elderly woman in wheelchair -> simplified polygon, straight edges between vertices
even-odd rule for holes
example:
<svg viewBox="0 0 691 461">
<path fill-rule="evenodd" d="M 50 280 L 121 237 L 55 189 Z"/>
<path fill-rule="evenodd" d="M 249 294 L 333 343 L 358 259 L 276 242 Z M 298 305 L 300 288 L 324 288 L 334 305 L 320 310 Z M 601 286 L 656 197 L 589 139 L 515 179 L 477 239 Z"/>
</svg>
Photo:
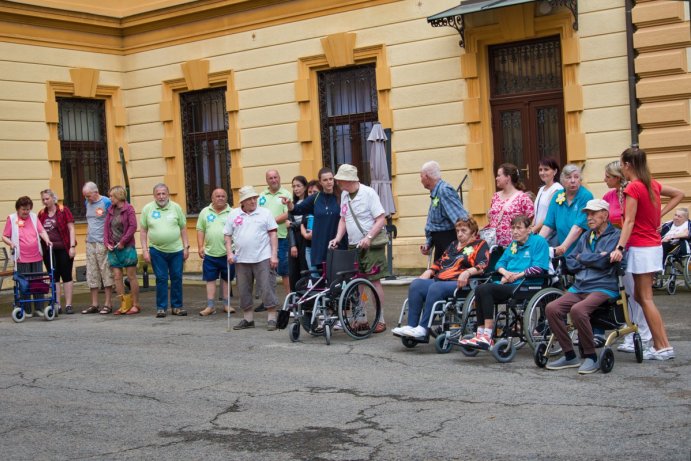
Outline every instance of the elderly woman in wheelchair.
<svg viewBox="0 0 691 461">
<path fill-rule="evenodd" d="M 512 241 L 495 266 L 495 273 L 502 278 L 475 287 L 475 311 L 477 322 L 477 330 L 475 336 L 461 340 L 458 344 L 466 350 L 478 349 L 483 350 L 489 350 L 494 346 L 495 324 L 494 306 L 507 302 L 515 296 L 515 292 L 522 286 L 524 281 L 531 283 L 529 279 L 535 277 L 537 288 L 544 283 L 544 275 L 548 273 L 550 263 L 548 243 L 544 238 L 531 232 L 531 218 L 524 215 L 518 215 L 511 220 Z M 507 327 L 516 328 L 518 324 L 514 325 L 506 319 Z"/>
<path fill-rule="evenodd" d="M 457 240 L 451 243 L 440 258 L 417 279 L 411 283 L 408 296 L 408 325 L 392 329 L 393 335 L 401 337 L 409 337 L 428 342 L 433 307 L 436 302 L 453 296 L 457 288 L 467 288 L 470 277 L 482 274 L 488 264 L 490 254 L 488 244 L 483 240 L 478 238 L 478 225 L 473 218 L 461 218 L 455 224 Z"/>
<path fill-rule="evenodd" d="M 615 269 L 610 260 L 610 254 L 617 246 L 621 232 L 609 222 L 609 204 L 603 200 L 596 199 L 588 201 L 582 211 L 587 214 L 587 221 L 590 231 L 583 234 L 578 241 L 576 247 L 566 258 L 566 264 L 569 271 L 575 274 L 574 283 L 563 296 L 549 303 L 546 307 L 546 316 L 551 330 L 564 352 L 563 356 L 546 364 L 548 370 L 558 370 L 568 368 L 578 368 L 578 374 L 587 374 L 595 372 L 600 368 L 596 352 L 591 319 L 592 314 L 611 299 L 619 296 L 619 286 Z M 582 350 L 583 362 L 577 357 L 567 327 L 566 318 L 569 313 L 574 327 L 578 330 L 579 346 Z"/>
</svg>

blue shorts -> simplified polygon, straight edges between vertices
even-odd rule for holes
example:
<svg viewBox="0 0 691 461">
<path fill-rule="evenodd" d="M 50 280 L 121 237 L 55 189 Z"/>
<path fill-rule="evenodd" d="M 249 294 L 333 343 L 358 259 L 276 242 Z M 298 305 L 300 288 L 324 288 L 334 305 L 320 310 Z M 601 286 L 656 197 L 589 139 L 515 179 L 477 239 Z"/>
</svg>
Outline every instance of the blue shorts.
<svg viewBox="0 0 691 461">
<path fill-rule="evenodd" d="M 214 281 L 220 278 L 227 281 L 228 273 L 228 264 L 226 256 L 216 257 L 205 255 L 203 260 L 202 273 L 202 279 L 205 281 Z M 235 277 L 235 266 L 230 264 L 230 281 Z"/>
<path fill-rule="evenodd" d="M 278 261 L 277 274 L 280 276 L 288 276 L 289 272 L 289 243 L 287 238 L 278 238 Z"/>
</svg>

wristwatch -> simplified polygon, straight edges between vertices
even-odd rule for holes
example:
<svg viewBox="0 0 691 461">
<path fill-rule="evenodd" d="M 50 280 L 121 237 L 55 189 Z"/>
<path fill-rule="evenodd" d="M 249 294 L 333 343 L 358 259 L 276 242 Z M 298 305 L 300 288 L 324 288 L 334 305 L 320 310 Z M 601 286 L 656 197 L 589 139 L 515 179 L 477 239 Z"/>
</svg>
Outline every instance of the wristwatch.
<svg viewBox="0 0 691 461">
<path fill-rule="evenodd" d="M 373 236 L 368 234 L 367 233 L 366 237 L 371 240 L 373 239 Z"/>
<path fill-rule="evenodd" d="M 618 247 L 617 245 L 617 250 L 620 250 L 618 251 L 623 252 L 625 249 L 626 248 L 620 245 Z"/>
</svg>

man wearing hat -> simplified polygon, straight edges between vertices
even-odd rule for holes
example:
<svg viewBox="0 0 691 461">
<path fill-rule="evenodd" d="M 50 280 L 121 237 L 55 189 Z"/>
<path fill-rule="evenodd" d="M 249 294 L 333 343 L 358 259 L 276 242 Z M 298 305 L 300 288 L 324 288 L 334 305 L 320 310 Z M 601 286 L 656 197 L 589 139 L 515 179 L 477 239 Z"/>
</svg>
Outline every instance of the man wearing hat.
<svg viewBox="0 0 691 461">
<path fill-rule="evenodd" d="M 546 369 L 553 370 L 579 367 L 578 374 L 586 374 L 596 372 L 599 366 L 590 319 L 591 314 L 608 299 L 619 295 L 617 275 L 609 257 L 610 253 L 617 247 L 621 231 L 609 223 L 609 204 L 600 198 L 588 201 L 582 212 L 586 213 L 589 232 L 585 232 L 579 239 L 575 248 L 566 258 L 567 269 L 575 274 L 575 281 L 565 294 L 546 306 L 546 315 L 550 326 L 564 352 L 564 356 L 547 364 Z M 583 350 L 583 364 L 576 355 L 566 327 L 566 316 L 570 312 L 573 325 L 578 329 L 579 340 Z"/>
<path fill-rule="evenodd" d="M 240 308 L 243 312 L 243 319 L 234 327 L 235 331 L 255 327 L 253 316 L 252 294 L 255 279 L 258 289 L 261 293 L 263 303 L 267 311 L 267 330 L 271 331 L 276 330 L 276 308 L 278 304 L 272 272 L 278 265 L 278 255 L 277 224 L 271 212 L 267 208 L 258 207 L 258 195 L 252 186 L 244 186 L 239 190 L 240 208 L 234 209 L 228 217 L 224 227 L 225 243 L 228 262 L 235 265 L 237 283 L 240 295 Z M 233 243 L 235 247 L 235 255 L 232 250 Z"/>
<path fill-rule="evenodd" d="M 374 285 L 382 304 L 384 303 L 383 289 L 380 280 L 385 277 L 383 269 L 387 263 L 384 246 L 375 248 L 370 245 L 372 241 L 383 229 L 385 225 L 385 212 L 378 195 L 372 188 L 360 183 L 357 174 L 357 169 L 354 165 L 343 164 L 339 168 L 334 178 L 342 190 L 341 201 L 341 217 L 335 238 L 328 243 L 330 247 L 335 248 L 347 231 L 349 248 L 359 248 L 360 252 L 359 257 L 360 269 Z M 387 329 L 382 315 L 375 328 L 374 333 L 381 333 Z"/>
</svg>

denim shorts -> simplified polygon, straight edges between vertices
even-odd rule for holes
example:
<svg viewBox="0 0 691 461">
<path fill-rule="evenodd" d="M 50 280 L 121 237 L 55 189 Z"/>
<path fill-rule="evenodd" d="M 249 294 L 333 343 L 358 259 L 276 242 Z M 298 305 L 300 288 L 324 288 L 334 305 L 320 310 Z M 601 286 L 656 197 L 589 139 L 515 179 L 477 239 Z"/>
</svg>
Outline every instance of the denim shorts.
<svg viewBox="0 0 691 461">
<path fill-rule="evenodd" d="M 208 282 L 217 280 L 219 277 L 226 281 L 229 275 L 228 270 L 228 264 L 226 256 L 216 257 L 204 255 L 202 270 L 202 279 Z M 235 277 L 235 266 L 230 264 L 230 281 Z"/>
<path fill-rule="evenodd" d="M 287 238 L 278 238 L 278 261 L 277 274 L 280 276 L 288 276 L 289 272 L 289 243 Z"/>
</svg>

